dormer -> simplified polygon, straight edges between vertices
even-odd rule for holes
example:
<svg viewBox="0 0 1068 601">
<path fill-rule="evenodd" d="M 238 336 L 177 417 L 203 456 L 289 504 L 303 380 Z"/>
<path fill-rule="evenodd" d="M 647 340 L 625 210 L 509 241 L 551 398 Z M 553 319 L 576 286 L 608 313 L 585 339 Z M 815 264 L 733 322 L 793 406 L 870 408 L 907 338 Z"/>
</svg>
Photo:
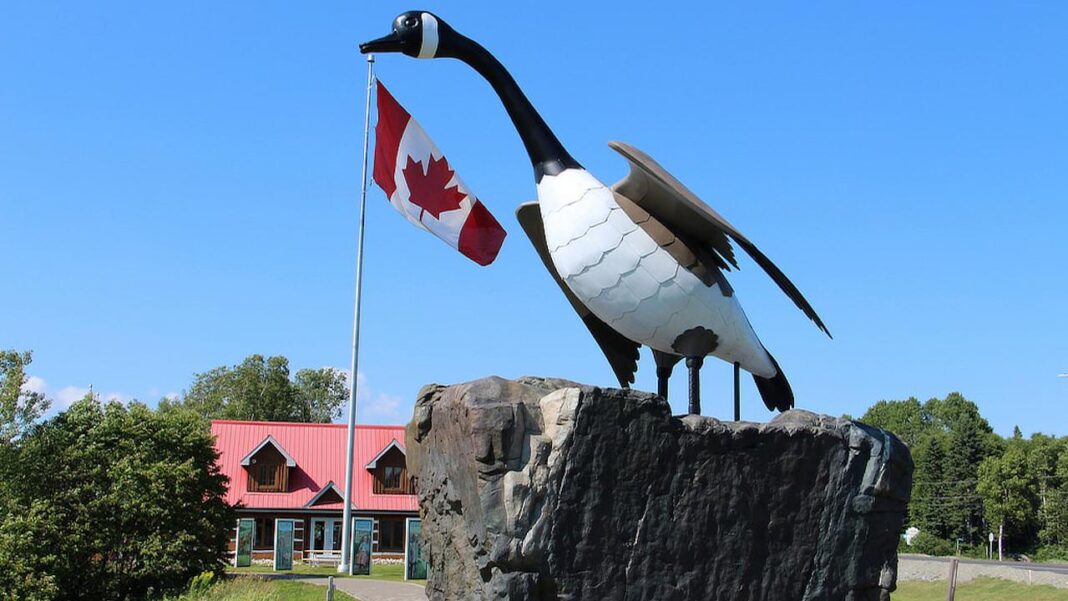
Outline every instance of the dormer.
<svg viewBox="0 0 1068 601">
<path fill-rule="evenodd" d="M 327 505 L 342 504 L 343 506 L 344 501 L 342 492 L 334 482 L 330 481 L 315 494 L 304 506 L 305 510 L 316 506 Z"/>
<path fill-rule="evenodd" d="M 289 470 L 296 466 L 296 462 L 273 436 L 267 436 L 262 442 L 253 449 L 239 463 L 245 468 L 248 475 L 248 492 L 288 492 L 288 480 Z"/>
<path fill-rule="evenodd" d="M 370 463 L 365 466 L 374 476 L 373 493 L 378 494 L 415 494 L 407 473 L 405 451 L 394 438 L 391 443 L 381 450 Z"/>
</svg>

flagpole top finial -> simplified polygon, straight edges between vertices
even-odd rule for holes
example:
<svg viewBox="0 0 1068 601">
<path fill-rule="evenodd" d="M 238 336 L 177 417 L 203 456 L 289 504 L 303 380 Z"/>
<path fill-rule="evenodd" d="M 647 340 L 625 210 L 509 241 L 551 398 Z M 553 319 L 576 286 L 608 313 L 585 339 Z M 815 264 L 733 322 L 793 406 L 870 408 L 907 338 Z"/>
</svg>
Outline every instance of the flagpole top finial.
<svg viewBox="0 0 1068 601">
<path fill-rule="evenodd" d="M 375 62 L 375 58 L 373 53 L 367 55 L 367 62 L 369 63 L 373 63 Z"/>
</svg>

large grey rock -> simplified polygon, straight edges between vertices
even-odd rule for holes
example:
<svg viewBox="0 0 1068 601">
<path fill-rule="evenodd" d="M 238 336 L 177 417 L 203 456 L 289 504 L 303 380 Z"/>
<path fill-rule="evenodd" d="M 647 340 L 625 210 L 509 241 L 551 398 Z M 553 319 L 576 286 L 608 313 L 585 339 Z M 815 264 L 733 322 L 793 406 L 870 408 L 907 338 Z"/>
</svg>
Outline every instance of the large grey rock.
<svg viewBox="0 0 1068 601">
<path fill-rule="evenodd" d="M 425 550 L 430 558 L 429 598 L 450 601 L 474 599 L 545 600 L 865 600 L 888 599 L 896 580 L 896 550 L 911 486 L 912 460 L 906 447 L 888 433 L 856 422 L 793 410 L 764 424 L 725 422 L 705 417 L 673 417 L 664 399 L 636 391 L 594 388 L 560 380 L 488 378 L 461 385 L 423 387 L 407 432 L 407 461 L 419 492 Z"/>
</svg>

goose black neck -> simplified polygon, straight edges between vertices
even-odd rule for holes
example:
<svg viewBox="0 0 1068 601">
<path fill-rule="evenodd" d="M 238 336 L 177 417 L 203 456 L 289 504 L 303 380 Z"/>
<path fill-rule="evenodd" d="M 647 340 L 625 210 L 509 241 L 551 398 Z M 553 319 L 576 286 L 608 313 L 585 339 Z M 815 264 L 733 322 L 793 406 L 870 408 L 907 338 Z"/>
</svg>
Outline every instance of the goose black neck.
<svg viewBox="0 0 1068 601">
<path fill-rule="evenodd" d="M 582 168 L 579 164 L 566 150 L 533 106 L 513 78 L 498 60 L 482 46 L 466 37 L 457 35 L 458 39 L 449 55 L 468 64 L 487 80 L 498 95 L 521 138 L 534 168 L 536 181 L 540 182 L 544 175 L 556 175 L 568 168 Z"/>
</svg>

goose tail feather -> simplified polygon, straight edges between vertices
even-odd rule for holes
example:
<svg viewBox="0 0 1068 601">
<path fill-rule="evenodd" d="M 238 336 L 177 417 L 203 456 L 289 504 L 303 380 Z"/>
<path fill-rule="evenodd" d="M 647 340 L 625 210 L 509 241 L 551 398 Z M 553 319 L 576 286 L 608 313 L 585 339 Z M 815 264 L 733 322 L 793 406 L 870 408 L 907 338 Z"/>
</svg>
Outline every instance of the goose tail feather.
<svg viewBox="0 0 1068 601">
<path fill-rule="evenodd" d="M 762 399 L 769 410 L 786 411 L 794 407 L 794 397 L 791 387 L 782 370 L 772 355 L 767 353 L 777 371 L 776 375 L 770 378 L 764 378 L 754 375 L 754 380 Z"/>
</svg>

